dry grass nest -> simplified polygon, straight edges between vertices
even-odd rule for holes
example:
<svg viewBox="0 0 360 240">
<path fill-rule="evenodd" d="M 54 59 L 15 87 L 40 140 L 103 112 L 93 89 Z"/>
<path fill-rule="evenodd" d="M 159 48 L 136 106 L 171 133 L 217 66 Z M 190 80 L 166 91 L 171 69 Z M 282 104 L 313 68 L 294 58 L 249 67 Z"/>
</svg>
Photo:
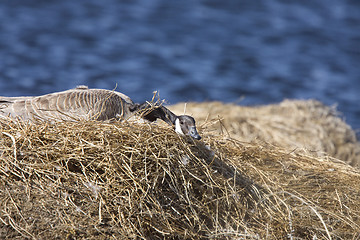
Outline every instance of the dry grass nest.
<svg viewBox="0 0 360 240">
<path fill-rule="evenodd" d="M 247 143 L 222 135 L 215 135 L 200 128 L 203 138 L 200 142 L 179 136 L 167 126 L 129 122 L 106 123 L 93 121 L 79 122 L 63 122 L 55 124 L 28 124 L 16 121 L 2 121 L 0 135 L 0 238 L 5 239 L 221 239 L 360 239 L 360 172 L 344 163 L 331 161 L 328 157 L 309 156 L 270 145 L 265 147 L 255 143 Z"/>
<path fill-rule="evenodd" d="M 353 166 L 360 168 L 360 144 L 357 140 L 355 131 L 341 118 L 341 113 L 337 112 L 335 106 L 329 107 L 316 100 L 284 100 L 283 103 L 251 107 L 232 104 L 226 104 L 218 102 L 190 103 L 186 105 L 186 111 L 192 113 L 196 118 L 198 123 L 206 126 L 207 131 L 217 135 L 224 134 L 236 139 L 249 142 L 255 142 L 262 145 L 270 144 L 302 153 L 318 157 L 330 156 L 344 161 Z M 170 109 L 179 114 L 184 112 L 184 103 L 180 103 L 170 107 Z"/>
</svg>

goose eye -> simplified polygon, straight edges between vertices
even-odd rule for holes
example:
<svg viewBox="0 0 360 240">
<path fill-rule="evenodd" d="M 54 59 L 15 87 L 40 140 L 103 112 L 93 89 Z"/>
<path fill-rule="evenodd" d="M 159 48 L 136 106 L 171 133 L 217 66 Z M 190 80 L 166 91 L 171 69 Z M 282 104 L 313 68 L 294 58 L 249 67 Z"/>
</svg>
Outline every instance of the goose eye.
<svg viewBox="0 0 360 240">
<path fill-rule="evenodd" d="M 180 121 L 180 124 L 184 124 L 184 121 Z"/>
</svg>

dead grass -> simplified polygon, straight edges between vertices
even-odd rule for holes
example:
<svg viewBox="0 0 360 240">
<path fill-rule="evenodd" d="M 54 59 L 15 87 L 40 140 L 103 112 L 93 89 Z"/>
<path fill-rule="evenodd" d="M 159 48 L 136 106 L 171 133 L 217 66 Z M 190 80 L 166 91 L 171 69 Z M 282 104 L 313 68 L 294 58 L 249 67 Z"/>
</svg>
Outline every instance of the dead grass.
<svg viewBox="0 0 360 240">
<path fill-rule="evenodd" d="M 226 134 L 241 141 L 250 142 L 255 142 L 262 145 L 270 144 L 309 155 L 322 157 L 329 156 L 342 160 L 353 166 L 360 168 L 360 143 L 357 141 L 355 132 L 341 118 L 341 116 L 334 107 L 326 106 L 319 102 L 314 100 L 300 101 L 302 100 L 286 100 L 278 104 L 268 105 L 253 107 L 248 107 L 218 102 L 190 103 L 186 105 L 187 112 L 194 114 L 199 124 L 204 124 L 206 131 L 211 132 L 216 135 L 221 134 Z M 170 109 L 179 114 L 184 112 L 184 103 L 171 106 Z"/>
<path fill-rule="evenodd" d="M 360 239 L 360 171 L 340 161 L 334 161 L 329 157 L 306 156 L 294 151 L 267 144 L 247 143 L 210 131 L 205 124 L 201 132 L 203 139 L 198 141 L 176 135 L 172 129 L 160 125 L 123 122 L 107 123 L 90 121 L 49 124 L 27 124 L 15 121 L 1 121 L 0 129 L 0 238 L 5 239 L 216 239 Z"/>
</svg>

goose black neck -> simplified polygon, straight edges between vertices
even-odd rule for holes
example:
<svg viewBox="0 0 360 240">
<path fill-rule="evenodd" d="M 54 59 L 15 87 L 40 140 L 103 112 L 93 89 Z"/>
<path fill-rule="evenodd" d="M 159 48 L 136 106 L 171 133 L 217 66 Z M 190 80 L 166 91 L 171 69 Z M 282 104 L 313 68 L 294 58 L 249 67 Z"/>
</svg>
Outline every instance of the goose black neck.
<svg viewBox="0 0 360 240">
<path fill-rule="evenodd" d="M 144 103 L 138 106 L 138 110 L 143 111 L 144 111 L 144 114 L 141 116 L 145 119 L 151 122 L 155 121 L 159 118 L 163 120 L 165 122 L 170 125 L 175 125 L 175 122 L 178 117 L 178 116 L 165 107 L 163 106 L 151 106 L 151 105 L 147 103 Z"/>
<path fill-rule="evenodd" d="M 161 118 L 164 121 L 168 123 L 170 125 L 175 125 L 176 120 L 178 117 L 178 116 L 165 107 L 163 106 L 160 107 L 161 115 L 160 119 Z"/>
</svg>

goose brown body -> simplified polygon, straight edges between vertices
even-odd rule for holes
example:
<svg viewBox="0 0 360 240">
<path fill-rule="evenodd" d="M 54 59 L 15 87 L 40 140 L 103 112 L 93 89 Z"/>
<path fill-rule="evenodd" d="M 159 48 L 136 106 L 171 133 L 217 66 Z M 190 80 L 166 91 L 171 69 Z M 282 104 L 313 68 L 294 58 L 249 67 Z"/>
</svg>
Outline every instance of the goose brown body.
<svg viewBox="0 0 360 240">
<path fill-rule="evenodd" d="M 23 120 L 66 121 L 77 120 L 97 120 L 102 121 L 116 119 L 128 119 L 137 114 L 144 119 L 151 122 L 161 119 L 173 127 L 176 132 L 181 135 L 188 135 L 198 140 L 201 138 L 196 129 L 195 123 L 195 119 L 187 115 L 182 115 L 178 116 L 162 105 L 154 105 L 146 102 L 142 104 L 136 104 L 127 96 L 119 92 L 102 89 L 88 89 L 85 85 L 74 89 L 33 97 L 0 97 L 0 118 L 19 118 Z"/>
<path fill-rule="evenodd" d="M 125 118 L 131 115 L 130 109 L 133 104 L 132 100 L 127 96 L 119 92 L 102 89 L 89 89 L 85 87 L 80 87 L 78 88 L 69 90 L 35 97 L 0 97 L 0 116 L 14 118 L 18 117 L 24 120 L 32 120 L 36 119 L 45 120 L 79 120 L 84 119 L 105 120 L 124 117 Z"/>
</svg>

